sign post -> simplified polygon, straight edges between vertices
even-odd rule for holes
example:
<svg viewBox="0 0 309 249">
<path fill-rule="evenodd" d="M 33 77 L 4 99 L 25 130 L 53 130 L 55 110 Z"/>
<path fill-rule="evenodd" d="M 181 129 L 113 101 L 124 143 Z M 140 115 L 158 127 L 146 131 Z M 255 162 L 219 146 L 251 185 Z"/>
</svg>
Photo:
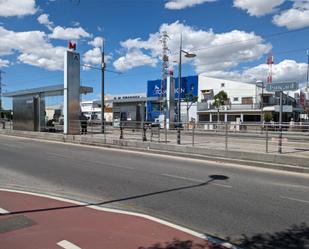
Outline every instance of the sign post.
<svg viewBox="0 0 309 249">
<path fill-rule="evenodd" d="M 282 154 L 282 122 L 283 104 L 283 91 L 294 91 L 298 89 L 299 89 L 299 84 L 295 82 L 287 82 L 283 83 L 277 83 L 267 84 L 266 89 L 270 92 L 280 92 L 280 99 L 279 118 L 279 134 L 278 149 L 278 153 Z"/>
<path fill-rule="evenodd" d="M 279 121 L 279 136 L 278 153 L 280 153 L 281 155 L 282 151 L 282 120 L 283 104 L 283 91 L 280 91 L 280 104 Z"/>
</svg>

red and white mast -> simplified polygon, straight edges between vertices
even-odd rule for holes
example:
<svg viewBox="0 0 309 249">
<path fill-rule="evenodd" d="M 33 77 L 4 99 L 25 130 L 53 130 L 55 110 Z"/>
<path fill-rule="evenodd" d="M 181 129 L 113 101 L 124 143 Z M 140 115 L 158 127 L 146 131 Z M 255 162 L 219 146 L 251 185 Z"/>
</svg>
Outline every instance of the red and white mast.
<svg viewBox="0 0 309 249">
<path fill-rule="evenodd" d="M 267 79 L 267 83 L 271 84 L 272 82 L 272 66 L 274 63 L 274 57 L 271 52 L 268 56 L 267 60 L 267 64 L 269 68 L 269 73 Z"/>
</svg>

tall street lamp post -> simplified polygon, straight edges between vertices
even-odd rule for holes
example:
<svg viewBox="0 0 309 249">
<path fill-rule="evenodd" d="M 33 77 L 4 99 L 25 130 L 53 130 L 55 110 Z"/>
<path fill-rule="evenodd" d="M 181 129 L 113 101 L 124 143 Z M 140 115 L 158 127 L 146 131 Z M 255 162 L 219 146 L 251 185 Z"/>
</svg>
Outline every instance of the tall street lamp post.
<svg viewBox="0 0 309 249">
<path fill-rule="evenodd" d="M 182 58 L 182 53 L 184 53 L 186 58 L 193 58 L 197 55 L 196 54 L 187 52 L 182 49 L 182 36 L 181 34 L 180 43 L 179 57 L 178 72 L 178 117 L 177 124 L 178 122 L 177 137 L 177 144 L 181 144 L 181 135 L 180 131 L 181 115 L 181 80 Z"/>
<path fill-rule="evenodd" d="M 101 84 L 101 131 L 104 135 L 105 131 L 105 122 L 104 118 L 105 110 L 105 98 L 104 100 L 105 94 L 104 90 L 105 86 L 105 66 L 104 43 L 103 43 L 101 59 L 101 78 L 102 81 L 101 82 L 102 86 Z"/>
</svg>

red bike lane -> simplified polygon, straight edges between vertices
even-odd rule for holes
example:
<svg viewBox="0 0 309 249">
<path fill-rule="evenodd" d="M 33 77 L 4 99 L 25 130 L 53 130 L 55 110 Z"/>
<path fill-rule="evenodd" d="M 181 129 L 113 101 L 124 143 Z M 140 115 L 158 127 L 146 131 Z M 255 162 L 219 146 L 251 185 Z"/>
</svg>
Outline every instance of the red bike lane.
<svg viewBox="0 0 309 249">
<path fill-rule="evenodd" d="M 25 193 L 15 192 L 0 190 L 0 249 L 51 249 L 55 248 L 76 249 L 82 248 L 83 249 L 100 249 L 104 248 L 111 249 L 136 249 L 140 248 L 147 249 L 178 248 L 203 248 L 207 249 L 214 248 L 224 248 L 226 247 L 215 246 L 211 243 L 189 232 L 185 229 L 180 230 L 166 222 L 137 215 L 131 215 L 125 212 L 100 210 L 100 207 L 90 206 L 84 205 L 76 202 L 64 201 L 57 199 Z"/>
</svg>

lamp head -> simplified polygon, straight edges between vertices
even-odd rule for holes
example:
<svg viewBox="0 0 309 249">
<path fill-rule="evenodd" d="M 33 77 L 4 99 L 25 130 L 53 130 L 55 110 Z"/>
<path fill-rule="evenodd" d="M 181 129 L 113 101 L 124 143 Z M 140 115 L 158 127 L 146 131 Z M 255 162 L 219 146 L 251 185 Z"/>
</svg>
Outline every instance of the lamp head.
<svg viewBox="0 0 309 249">
<path fill-rule="evenodd" d="M 185 56 L 187 58 L 192 58 L 196 57 L 196 54 L 192 53 L 186 53 Z"/>
</svg>

